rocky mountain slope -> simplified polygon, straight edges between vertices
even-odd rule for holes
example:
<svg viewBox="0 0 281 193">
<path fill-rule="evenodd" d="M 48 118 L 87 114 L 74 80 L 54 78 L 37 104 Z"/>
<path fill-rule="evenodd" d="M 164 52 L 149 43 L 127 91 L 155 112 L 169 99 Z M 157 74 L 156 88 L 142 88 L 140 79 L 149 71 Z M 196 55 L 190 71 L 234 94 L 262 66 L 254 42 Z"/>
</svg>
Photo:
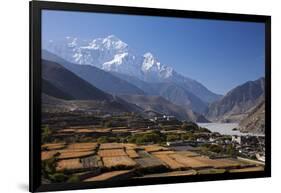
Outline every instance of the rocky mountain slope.
<svg viewBox="0 0 281 193">
<path fill-rule="evenodd" d="M 146 111 L 151 111 L 166 115 L 172 115 L 176 117 L 181 120 L 194 121 L 199 121 L 208 122 L 208 120 L 204 119 L 190 110 L 174 104 L 172 103 L 160 96 L 154 96 L 134 95 L 121 95 L 120 97 L 128 102 L 136 105 L 140 107 Z"/>
<path fill-rule="evenodd" d="M 73 99 L 80 100 L 110 100 L 114 98 L 110 95 L 96 88 L 89 83 L 79 77 L 59 64 L 51 61 L 43 60 L 42 63 L 42 78 L 46 80 L 53 85 L 53 86 L 72 97 Z"/>
<path fill-rule="evenodd" d="M 92 100 L 67 100 L 61 99 L 48 95 L 43 92 L 42 97 L 42 111 L 45 112 L 68 112 L 72 111 L 89 112 L 97 112 L 105 114 L 107 113 L 111 114 L 112 113 L 118 113 L 131 112 L 142 113 L 143 109 L 135 105 L 126 102 L 118 98 L 115 100 L 106 101 Z"/>
<path fill-rule="evenodd" d="M 210 105 L 205 115 L 208 119 L 213 121 L 232 122 L 238 122 L 248 115 L 251 109 L 253 108 L 264 99 L 264 77 L 254 81 L 249 81 L 235 88 L 230 91 L 220 100 L 211 104 Z"/>
<path fill-rule="evenodd" d="M 240 122 L 239 127 L 240 127 L 240 131 L 244 132 L 259 133 L 264 134 L 265 130 L 265 102 L 263 99 L 259 104 L 254 107 L 244 119 Z"/>
<path fill-rule="evenodd" d="M 146 94 L 147 95 L 158 95 L 163 97 L 169 101 L 184 108 L 193 110 L 193 111 L 201 114 L 205 112 L 207 108 L 207 103 L 203 101 L 198 97 L 192 93 L 190 92 L 185 88 L 177 84 L 172 82 L 150 83 L 143 81 L 131 76 L 118 73 L 112 73 L 116 76 L 121 77 L 125 80 L 129 82 L 133 82 L 137 87 L 143 90 Z"/>
</svg>

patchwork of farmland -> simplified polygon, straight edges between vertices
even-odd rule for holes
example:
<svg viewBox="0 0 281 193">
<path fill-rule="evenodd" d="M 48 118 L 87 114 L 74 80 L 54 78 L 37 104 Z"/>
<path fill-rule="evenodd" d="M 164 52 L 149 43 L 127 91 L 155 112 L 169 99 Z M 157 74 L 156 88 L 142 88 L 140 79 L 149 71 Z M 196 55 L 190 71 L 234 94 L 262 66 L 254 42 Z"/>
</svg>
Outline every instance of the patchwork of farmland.
<svg viewBox="0 0 281 193">
<path fill-rule="evenodd" d="M 119 180 L 131 178 L 146 178 L 172 176 L 184 176 L 232 172 L 262 171 L 265 168 L 261 165 L 232 158 L 212 159 L 206 156 L 204 156 L 194 151 L 177 151 L 172 148 L 166 147 L 159 145 L 138 145 L 131 143 L 50 143 L 41 145 L 42 146 L 41 160 L 46 162 L 52 159 L 55 161 L 55 172 L 61 172 L 64 174 L 73 176 L 80 181 L 104 181 Z"/>
</svg>

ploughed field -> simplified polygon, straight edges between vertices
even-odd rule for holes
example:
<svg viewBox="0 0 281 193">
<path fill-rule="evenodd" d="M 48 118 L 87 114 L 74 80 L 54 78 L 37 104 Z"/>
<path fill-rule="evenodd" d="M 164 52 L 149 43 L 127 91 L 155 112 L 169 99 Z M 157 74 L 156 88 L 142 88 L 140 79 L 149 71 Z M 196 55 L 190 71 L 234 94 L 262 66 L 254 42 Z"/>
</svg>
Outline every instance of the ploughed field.
<svg viewBox="0 0 281 193">
<path fill-rule="evenodd" d="M 130 178 L 148 178 L 155 177 L 178 176 L 185 176 L 207 174 L 223 173 L 230 172 L 230 173 L 237 172 L 260 171 L 264 170 L 263 166 L 253 162 L 231 158 L 212 159 L 197 152 L 193 151 L 177 151 L 172 148 L 163 146 L 157 144 L 151 145 L 139 145 L 132 143 L 104 143 L 92 142 L 70 143 L 46 143 L 42 145 L 41 158 L 43 163 L 47 163 L 52 161 L 53 166 L 55 167 L 53 173 L 63 174 L 63 176 L 70 176 L 77 181 L 101 181 L 124 180 Z M 47 179 L 46 183 L 51 183 Z"/>
</svg>

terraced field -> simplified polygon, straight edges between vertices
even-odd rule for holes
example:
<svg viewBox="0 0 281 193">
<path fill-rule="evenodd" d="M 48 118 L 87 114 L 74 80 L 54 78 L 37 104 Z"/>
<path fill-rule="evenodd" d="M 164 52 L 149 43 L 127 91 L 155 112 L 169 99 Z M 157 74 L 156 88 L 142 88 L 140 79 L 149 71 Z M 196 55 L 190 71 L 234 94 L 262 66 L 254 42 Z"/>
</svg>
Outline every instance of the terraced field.
<svg viewBox="0 0 281 193">
<path fill-rule="evenodd" d="M 146 178 L 172 176 L 183 176 L 209 174 L 232 172 L 230 173 L 236 172 L 259 171 L 263 170 L 263 166 L 232 158 L 214 159 L 204 156 L 192 151 L 176 151 L 172 148 L 164 147 L 160 145 L 144 145 L 140 146 L 130 143 L 78 143 L 52 143 L 42 145 L 42 151 L 41 156 L 42 160 L 47 160 L 51 158 L 55 158 L 57 162 L 56 169 L 59 172 L 71 173 L 71 174 L 79 176 L 80 180 L 87 181 L 101 181 L 134 178 Z M 81 172 L 86 172 L 87 175 L 82 175 L 83 179 L 81 176 Z"/>
</svg>

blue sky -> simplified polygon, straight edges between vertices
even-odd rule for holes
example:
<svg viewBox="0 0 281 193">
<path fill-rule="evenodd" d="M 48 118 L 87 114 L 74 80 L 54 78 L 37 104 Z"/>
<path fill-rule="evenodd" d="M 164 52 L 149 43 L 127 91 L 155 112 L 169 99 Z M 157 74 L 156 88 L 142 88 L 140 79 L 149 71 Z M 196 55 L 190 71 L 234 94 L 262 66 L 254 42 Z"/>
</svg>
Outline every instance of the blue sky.
<svg viewBox="0 0 281 193">
<path fill-rule="evenodd" d="M 68 36 L 77 37 L 83 39 L 90 39 L 100 37 L 105 37 L 109 35 L 114 34 L 136 51 L 141 54 L 150 51 L 158 58 L 161 63 L 166 64 L 172 67 L 178 72 L 184 75 L 200 82 L 212 91 L 221 94 L 225 93 L 234 87 L 249 80 L 254 80 L 264 75 L 264 56 L 265 52 L 264 47 L 264 23 L 221 21 L 215 20 L 191 19 L 144 16 L 138 16 L 115 14 L 93 13 L 80 12 L 58 11 L 50 11 L 44 10 L 42 16 L 42 36 L 43 40 L 57 40 Z"/>
</svg>

